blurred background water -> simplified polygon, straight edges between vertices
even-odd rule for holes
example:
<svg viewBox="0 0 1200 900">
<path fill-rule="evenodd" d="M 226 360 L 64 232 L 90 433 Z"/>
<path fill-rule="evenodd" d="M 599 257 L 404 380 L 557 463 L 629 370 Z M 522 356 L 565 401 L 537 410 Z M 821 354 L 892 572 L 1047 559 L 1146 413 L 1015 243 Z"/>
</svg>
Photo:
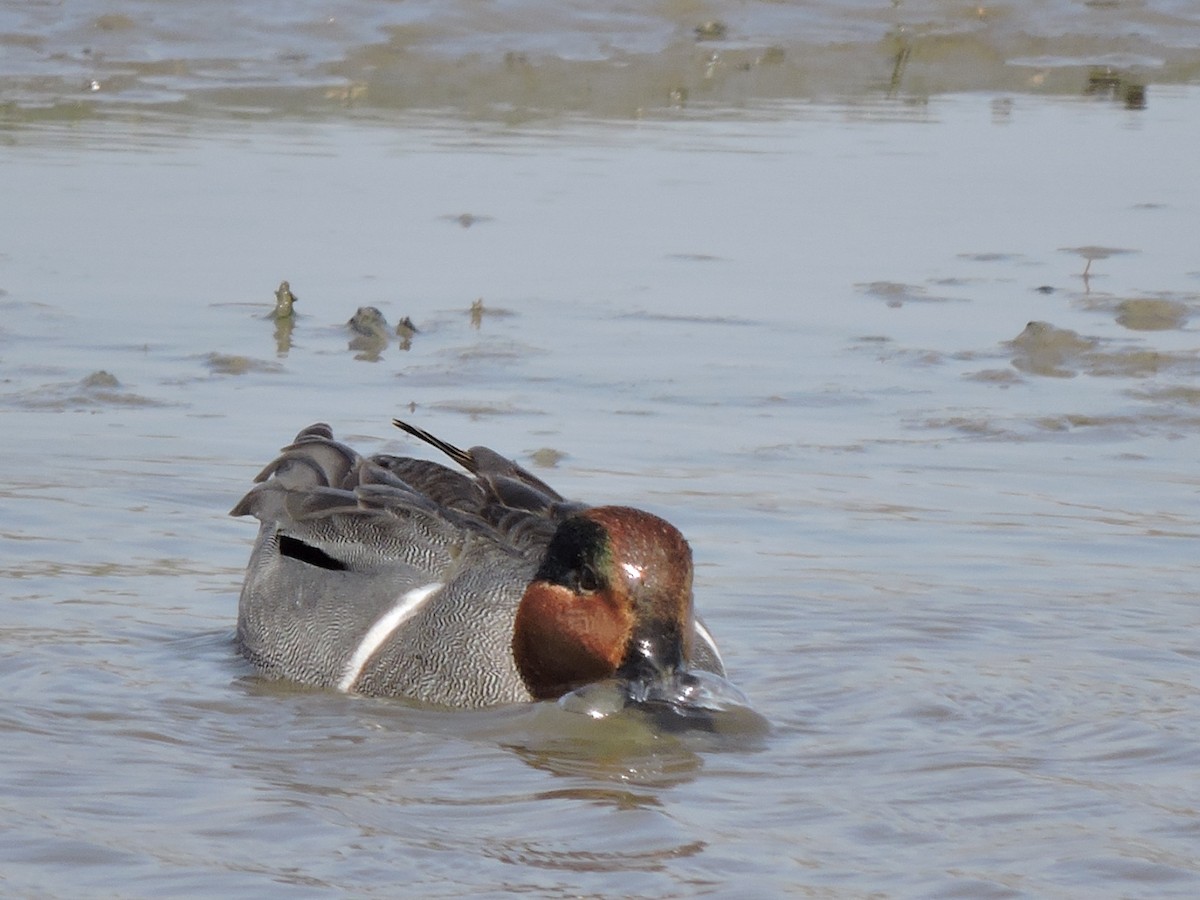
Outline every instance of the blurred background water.
<svg viewBox="0 0 1200 900">
<path fill-rule="evenodd" d="M 1200 136 L 1200 12 L 1186 2 L 603 4 L 329 2 L 184 4 L 178 2 L 0 2 L 0 562 L 7 612 L 0 624 L 0 887 L 7 896 L 871 896 L 1192 897 L 1200 890 L 1196 556 L 1200 383 L 1197 141 Z M 460 445 L 484 443 L 523 462 L 571 498 L 642 505 L 676 522 L 695 548 L 697 603 L 770 732 L 674 736 L 623 721 L 590 722 L 546 704 L 463 714 L 292 688 L 256 679 L 231 648 L 238 589 L 255 528 L 225 515 L 263 463 L 302 426 L 324 419 L 362 451 L 416 451 L 388 422 L 397 413 Z M 363 341 L 344 324 L 362 306 L 378 307 L 390 324 L 383 341 Z M 268 318 L 281 279 L 299 296 L 293 323 Z"/>
</svg>

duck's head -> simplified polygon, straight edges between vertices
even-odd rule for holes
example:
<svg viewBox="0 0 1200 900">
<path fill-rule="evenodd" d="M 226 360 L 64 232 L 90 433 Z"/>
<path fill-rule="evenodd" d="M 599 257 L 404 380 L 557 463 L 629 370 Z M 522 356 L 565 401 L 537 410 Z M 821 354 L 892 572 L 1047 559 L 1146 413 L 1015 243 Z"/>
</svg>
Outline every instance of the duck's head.
<svg viewBox="0 0 1200 900">
<path fill-rule="evenodd" d="M 691 548 L 673 525 L 647 512 L 627 507 L 596 507 L 572 516 L 561 524 L 549 544 L 536 575 L 526 589 L 517 612 L 513 638 L 514 660 L 529 690 L 536 699 L 554 699 L 582 685 L 615 676 L 637 683 L 667 677 L 688 665 L 694 631 Z"/>
</svg>

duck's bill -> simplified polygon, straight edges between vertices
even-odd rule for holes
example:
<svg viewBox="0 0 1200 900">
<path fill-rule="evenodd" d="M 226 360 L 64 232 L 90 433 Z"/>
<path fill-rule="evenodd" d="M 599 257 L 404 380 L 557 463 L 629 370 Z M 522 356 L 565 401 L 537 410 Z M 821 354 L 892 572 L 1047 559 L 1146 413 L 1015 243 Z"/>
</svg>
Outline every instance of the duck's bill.
<svg viewBox="0 0 1200 900">
<path fill-rule="evenodd" d="M 679 671 L 651 678 L 625 679 L 617 678 L 586 685 L 563 696 L 558 702 L 559 706 L 569 711 L 582 713 L 598 719 L 633 709 L 647 714 L 660 724 L 672 728 L 697 728 L 703 730 L 714 730 L 718 719 L 724 715 L 744 712 L 753 713 L 746 695 L 729 681 L 715 674 L 703 671 Z"/>
</svg>

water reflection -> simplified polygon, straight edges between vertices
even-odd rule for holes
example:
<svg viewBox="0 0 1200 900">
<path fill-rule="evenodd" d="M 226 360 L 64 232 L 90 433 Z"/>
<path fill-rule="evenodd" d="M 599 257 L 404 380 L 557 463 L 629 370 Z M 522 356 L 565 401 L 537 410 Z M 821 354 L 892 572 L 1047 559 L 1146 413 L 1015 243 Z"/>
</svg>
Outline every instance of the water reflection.
<svg viewBox="0 0 1200 900">
<path fill-rule="evenodd" d="M 662 711 L 621 702 L 613 705 L 606 693 L 626 697 L 624 691 L 612 691 L 612 683 L 598 683 L 554 703 L 532 704 L 506 725 L 506 732 L 494 736 L 500 743 L 529 765 L 561 777 L 660 789 L 680 785 L 697 777 L 708 754 L 753 752 L 764 748 L 769 729 L 766 720 L 744 704 L 710 710 L 704 721 L 663 716 Z M 617 805 L 644 804 L 654 795 L 629 795 L 624 791 L 603 796 Z M 594 707 L 604 706 L 604 715 L 593 715 Z M 727 687 L 744 700 L 741 694 L 726 683 Z"/>
<path fill-rule="evenodd" d="M 292 336 L 295 325 L 294 316 L 275 320 L 274 333 L 276 355 L 281 358 L 286 357 L 292 348 Z"/>
<path fill-rule="evenodd" d="M 687 735 L 656 730 L 644 717 L 632 713 L 596 719 L 568 712 L 553 704 L 538 704 L 529 711 L 519 733 L 500 737 L 504 746 L 530 766 L 562 777 L 584 778 L 591 782 L 615 782 L 647 788 L 665 788 L 692 780 L 703 766 L 703 758 Z"/>
<path fill-rule="evenodd" d="M 1094 67 L 1088 75 L 1084 92 L 1085 96 L 1099 96 L 1121 101 L 1126 109 L 1135 110 L 1142 110 L 1146 108 L 1146 87 L 1143 80 L 1127 73 L 1123 73 L 1110 67 Z"/>
<path fill-rule="evenodd" d="M 660 833 L 661 813 L 644 819 L 645 809 L 614 809 L 613 815 L 620 817 L 600 834 L 575 833 L 551 834 L 535 839 L 513 839 L 502 837 L 485 848 L 484 854 L 518 867 L 552 871 L 601 874 L 609 878 L 628 878 L 631 873 L 663 872 L 674 859 L 688 860 L 704 852 L 709 844 L 700 840 L 671 840 Z M 545 805 L 557 807 L 562 801 L 570 798 L 564 796 L 545 801 Z"/>
</svg>

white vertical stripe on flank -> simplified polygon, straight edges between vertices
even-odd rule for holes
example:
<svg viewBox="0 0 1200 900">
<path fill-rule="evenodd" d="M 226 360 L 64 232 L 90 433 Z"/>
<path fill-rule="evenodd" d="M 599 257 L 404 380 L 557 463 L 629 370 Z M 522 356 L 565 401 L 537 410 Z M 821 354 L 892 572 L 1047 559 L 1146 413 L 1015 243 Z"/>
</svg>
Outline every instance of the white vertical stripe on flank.
<svg viewBox="0 0 1200 900">
<path fill-rule="evenodd" d="M 342 677 L 337 686 L 339 690 L 348 691 L 352 690 L 364 667 L 370 658 L 389 637 L 406 621 L 410 618 L 433 596 L 445 585 L 438 581 L 409 590 L 396 601 L 395 605 L 382 615 L 370 628 L 346 664 Z"/>
</svg>

